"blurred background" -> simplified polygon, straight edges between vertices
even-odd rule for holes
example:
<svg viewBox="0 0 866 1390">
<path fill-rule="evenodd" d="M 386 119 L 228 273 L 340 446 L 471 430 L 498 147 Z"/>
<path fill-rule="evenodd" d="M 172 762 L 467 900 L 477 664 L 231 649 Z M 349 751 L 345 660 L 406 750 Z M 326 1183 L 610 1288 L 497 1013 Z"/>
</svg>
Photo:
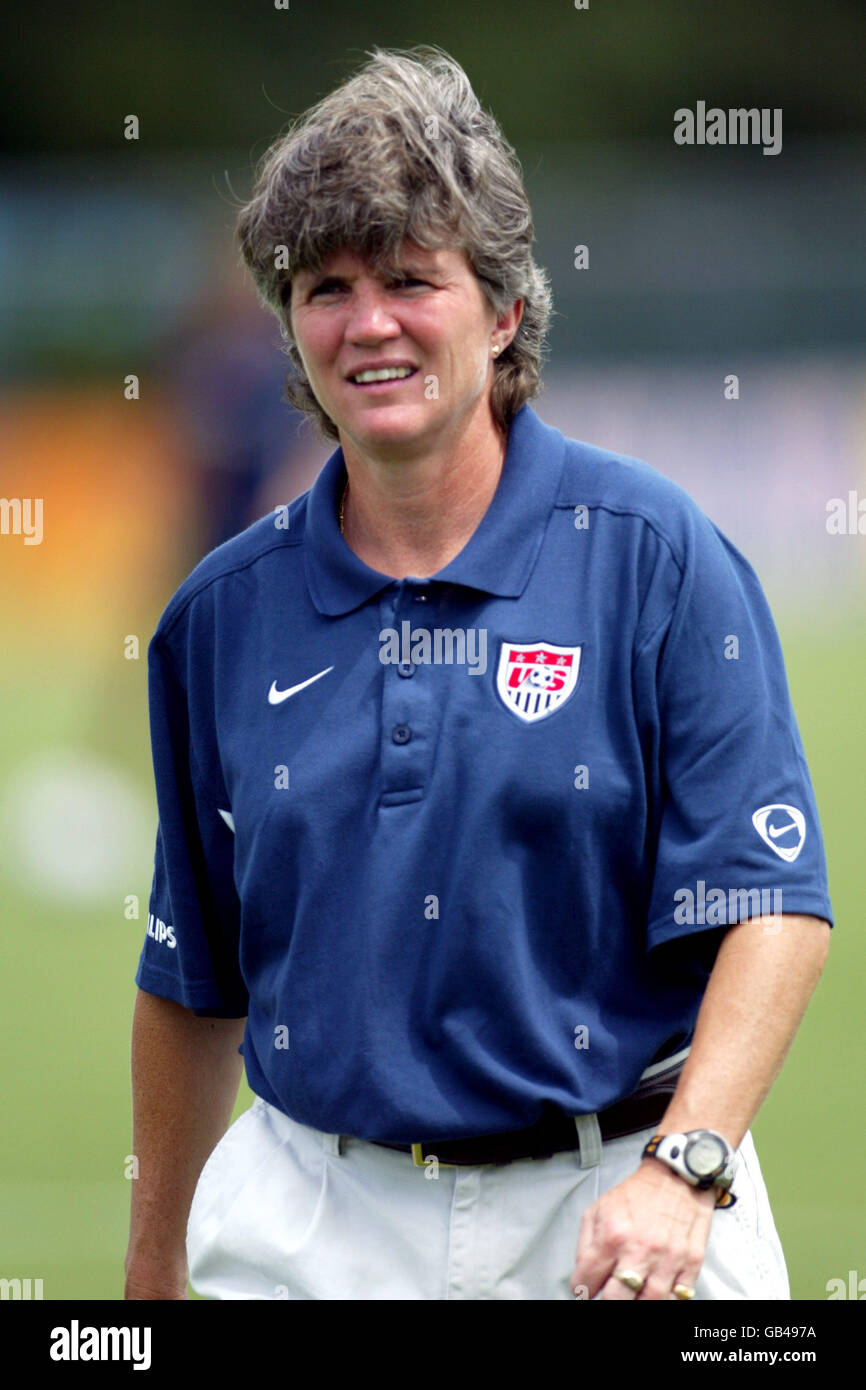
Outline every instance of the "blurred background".
<svg viewBox="0 0 866 1390">
<path fill-rule="evenodd" d="M 6 27 L 0 65 L 0 345 L 3 349 L 1 498 L 42 500 L 42 526 L 0 503 L 0 786 L 4 1123 L 0 1129 L 0 1277 L 43 1279 L 44 1298 L 120 1298 L 129 1196 L 129 1037 L 136 965 L 145 927 L 156 821 L 147 726 L 145 646 L 171 593 L 207 549 L 308 487 L 330 451 L 281 399 L 284 367 L 277 324 L 259 308 L 233 246 L 234 205 L 250 193 L 252 166 L 283 126 L 360 64 L 368 47 L 437 43 L 456 57 L 518 151 L 535 211 L 539 259 L 552 275 L 556 312 L 540 416 L 575 437 L 643 458 L 684 485 L 757 568 L 776 616 L 825 833 L 837 927 L 828 967 L 782 1074 L 753 1127 L 797 1299 L 825 1299 L 829 1279 L 866 1276 L 863 1133 L 862 789 L 866 783 L 866 91 L 862 78 L 866 15 L 861 0 L 734 0 L 721 8 L 698 0 L 514 3 L 292 1 L 286 8 L 221 0 L 197 7 L 152 0 L 146 7 L 69 3 L 50 12 L 22 6 Z M 674 111 L 696 106 L 782 108 L 783 150 L 674 144 Z"/>
</svg>

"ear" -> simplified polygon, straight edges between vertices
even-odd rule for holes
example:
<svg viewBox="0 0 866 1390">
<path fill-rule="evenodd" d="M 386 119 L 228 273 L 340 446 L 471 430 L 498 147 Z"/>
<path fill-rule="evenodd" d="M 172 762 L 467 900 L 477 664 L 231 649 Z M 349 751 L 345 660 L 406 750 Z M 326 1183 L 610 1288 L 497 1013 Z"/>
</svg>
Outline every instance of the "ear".
<svg viewBox="0 0 866 1390">
<path fill-rule="evenodd" d="M 518 298 L 507 311 L 498 317 L 495 330 L 507 340 L 505 346 L 509 346 L 516 333 L 522 318 L 524 300 Z"/>
</svg>

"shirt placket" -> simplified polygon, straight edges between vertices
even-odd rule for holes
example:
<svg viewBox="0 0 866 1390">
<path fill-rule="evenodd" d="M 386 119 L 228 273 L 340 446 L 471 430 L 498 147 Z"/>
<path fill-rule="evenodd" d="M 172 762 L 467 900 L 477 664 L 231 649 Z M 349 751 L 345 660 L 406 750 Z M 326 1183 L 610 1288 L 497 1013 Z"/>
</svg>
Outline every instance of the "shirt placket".
<svg viewBox="0 0 866 1390">
<path fill-rule="evenodd" d="M 429 580 L 403 579 L 388 587 L 380 601 L 380 628 L 397 634 L 399 660 L 383 660 L 381 730 L 382 805 L 394 806 L 422 799 L 429 784 L 434 751 L 437 719 L 434 682 L 436 673 L 427 661 L 412 659 L 418 633 L 423 630 L 432 631 L 438 606 L 435 588 Z M 380 661 L 387 647 L 380 634 Z"/>
</svg>

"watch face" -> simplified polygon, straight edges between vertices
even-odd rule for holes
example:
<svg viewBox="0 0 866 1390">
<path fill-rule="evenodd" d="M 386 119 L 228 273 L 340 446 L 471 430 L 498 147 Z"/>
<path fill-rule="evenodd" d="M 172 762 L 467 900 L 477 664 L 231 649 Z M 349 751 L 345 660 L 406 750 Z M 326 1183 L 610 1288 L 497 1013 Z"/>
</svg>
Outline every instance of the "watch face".
<svg viewBox="0 0 866 1390">
<path fill-rule="evenodd" d="M 690 1141 L 685 1150 L 684 1157 L 685 1164 L 696 1177 L 703 1178 L 713 1175 L 724 1166 L 726 1151 L 720 1140 L 711 1134 L 705 1133 Z"/>
</svg>

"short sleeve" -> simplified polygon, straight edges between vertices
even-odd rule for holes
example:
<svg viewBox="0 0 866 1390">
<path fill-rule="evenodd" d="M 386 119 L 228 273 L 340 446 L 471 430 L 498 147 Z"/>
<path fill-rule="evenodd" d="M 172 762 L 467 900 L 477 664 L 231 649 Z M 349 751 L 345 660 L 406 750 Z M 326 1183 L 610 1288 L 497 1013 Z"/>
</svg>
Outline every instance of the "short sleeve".
<svg viewBox="0 0 866 1390">
<path fill-rule="evenodd" d="M 761 916 L 808 913 L 832 922 L 823 843 L 814 794 L 790 697 L 781 648 L 773 619 L 756 574 L 748 562 L 701 512 L 691 521 L 681 563 L 667 566 L 667 586 L 674 599 L 636 657 L 635 678 L 652 752 L 648 774 L 655 859 L 648 919 L 648 947 Z M 659 574 L 656 598 L 663 593 L 666 580 Z"/>
<path fill-rule="evenodd" d="M 246 1017 L 249 997 L 239 967 L 240 906 L 233 875 L 234 839 L 231 807 L 220 802 L 197 765 L 190 733 L 189 703 L 168 652 L 156 636 L 148 650 L 148 683 L 152 753 L 159 820 L 146 934 L 135 981 L 144 991 L 174 1000 L 200 1015 Z"/>
</svg>

